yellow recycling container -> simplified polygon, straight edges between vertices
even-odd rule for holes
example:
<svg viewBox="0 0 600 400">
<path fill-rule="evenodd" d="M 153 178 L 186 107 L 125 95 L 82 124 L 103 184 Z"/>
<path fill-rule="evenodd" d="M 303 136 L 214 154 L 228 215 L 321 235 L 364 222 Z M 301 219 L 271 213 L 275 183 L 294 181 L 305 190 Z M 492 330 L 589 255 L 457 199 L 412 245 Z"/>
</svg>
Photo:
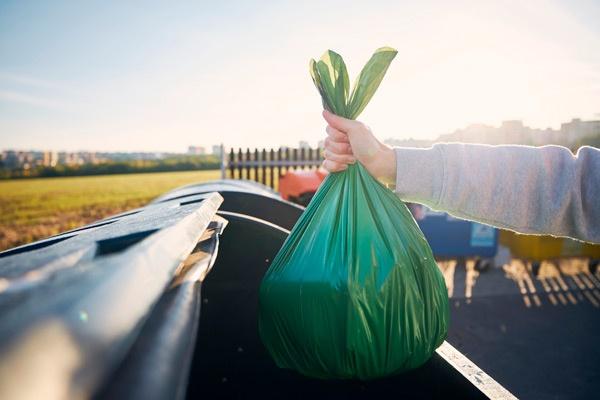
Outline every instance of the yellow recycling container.
<svg viewBox="0 0 600 400">
<path fill-rule="evenodd" d="M 501 229 L 499 237 L 499 243 L 504 246 L 509 248 L 513 257 L 525 259 L 533 261 L 539 261 L 559 258 L 574 257 L 580 257 L 594 259 L 600 259 L 600 245 L 586 243 L 570 239 L 547 236 L 529 235 L 523 235 Z"/>
</svg>

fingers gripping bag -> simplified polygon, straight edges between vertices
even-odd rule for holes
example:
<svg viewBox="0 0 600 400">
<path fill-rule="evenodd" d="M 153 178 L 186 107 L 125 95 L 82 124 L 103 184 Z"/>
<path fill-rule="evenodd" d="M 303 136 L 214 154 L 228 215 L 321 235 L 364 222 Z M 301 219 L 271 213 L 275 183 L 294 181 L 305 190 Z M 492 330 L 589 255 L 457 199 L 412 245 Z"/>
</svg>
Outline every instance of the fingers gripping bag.
<svg viewBox="0 0 600 400">
<path fill-rule="evenodd" d="M 324 181 L 291 232 L 263 279 L 260 289 L 259 333 L 266 348 L 279 367 L 293 369 L 307 376 L 326 379 L 375 379 L 413 369 L 425 363 L 446 337 L 449 313 L 447 292 L 443 277 L 434 260 L 431 249 L 404 203 L 357 162 L 341 172 L 330 174 Z M 377 50 L 360 73 L 350 94 L 348 73 L 342 57 L 330 50 L 317 62 L 310 60 L 310 72 L 326 109 L 345 118 L 355 119 L 365 107 L 373 95 L 397 52 L 389 47 Z"/>
</svg>

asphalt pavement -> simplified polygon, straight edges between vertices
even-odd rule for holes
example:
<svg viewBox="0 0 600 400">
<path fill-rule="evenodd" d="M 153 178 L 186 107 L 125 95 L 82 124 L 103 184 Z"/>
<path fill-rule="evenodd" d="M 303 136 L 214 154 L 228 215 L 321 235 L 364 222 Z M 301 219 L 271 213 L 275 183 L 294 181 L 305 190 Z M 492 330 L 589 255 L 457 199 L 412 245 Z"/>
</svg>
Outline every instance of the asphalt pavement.
<svg viewBox="0 0 600 400">
<path fill-rule="evenodd" d="M 543 263 L 539 277 L 534 276 L 526 264 L 517 261 L 503 268 L 493 269 L 482 272 L 475 271 L 473 265 L 445 267 L 445 276 L 451 292 L 451 320 L 448 341 L 485 371 L 519 398 L 530 399 L 583 399 L 598 398 L 600 391 L 600 275 L 593 275 L 578 264 Z"/>
</svg>

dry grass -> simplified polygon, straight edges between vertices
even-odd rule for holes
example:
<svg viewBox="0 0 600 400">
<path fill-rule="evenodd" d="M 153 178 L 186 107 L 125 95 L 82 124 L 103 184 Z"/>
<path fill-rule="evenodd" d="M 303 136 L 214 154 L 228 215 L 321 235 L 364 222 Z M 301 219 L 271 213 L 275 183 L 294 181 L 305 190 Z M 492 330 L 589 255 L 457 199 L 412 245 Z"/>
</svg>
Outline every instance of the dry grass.
<svg viewBox="0 0 600 400">
<path fill-rule="evenodd" d="M 167 191 L 186 184 L 219 178 L 220 171 L 190 171 L 177 172 L 81 177 L 57 178 L 0 181 L 0 250 L 5 249 L 53 235 L 129 209 L 136 208 L 147 203 L 152 199 Z"/>
</svg>

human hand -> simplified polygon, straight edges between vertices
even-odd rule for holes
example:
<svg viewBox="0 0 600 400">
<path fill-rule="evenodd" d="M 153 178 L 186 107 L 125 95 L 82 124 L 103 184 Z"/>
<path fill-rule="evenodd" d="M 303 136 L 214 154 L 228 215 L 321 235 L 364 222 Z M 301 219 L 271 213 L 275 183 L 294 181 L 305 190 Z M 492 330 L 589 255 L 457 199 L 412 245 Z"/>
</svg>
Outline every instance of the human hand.
<svg viewBox="0 0 600 400">
<path fill-rule="evenodd" d="M 385 183 L 394 183 L 396 178 L 396 157 L 392 148 L 380 142 L 366 125 L 358 121 L 347 119 L 333 114 L 324 109 L 323 116 L 328 124 L 326 129 L 327 135 L 324 146 L 324 158 L 323 167 L 330 172 L 336 172 L 345 170 L 349 164 L 353 164 L 357 160 L 368 170 L 371 175 Z"/>
</svg>

